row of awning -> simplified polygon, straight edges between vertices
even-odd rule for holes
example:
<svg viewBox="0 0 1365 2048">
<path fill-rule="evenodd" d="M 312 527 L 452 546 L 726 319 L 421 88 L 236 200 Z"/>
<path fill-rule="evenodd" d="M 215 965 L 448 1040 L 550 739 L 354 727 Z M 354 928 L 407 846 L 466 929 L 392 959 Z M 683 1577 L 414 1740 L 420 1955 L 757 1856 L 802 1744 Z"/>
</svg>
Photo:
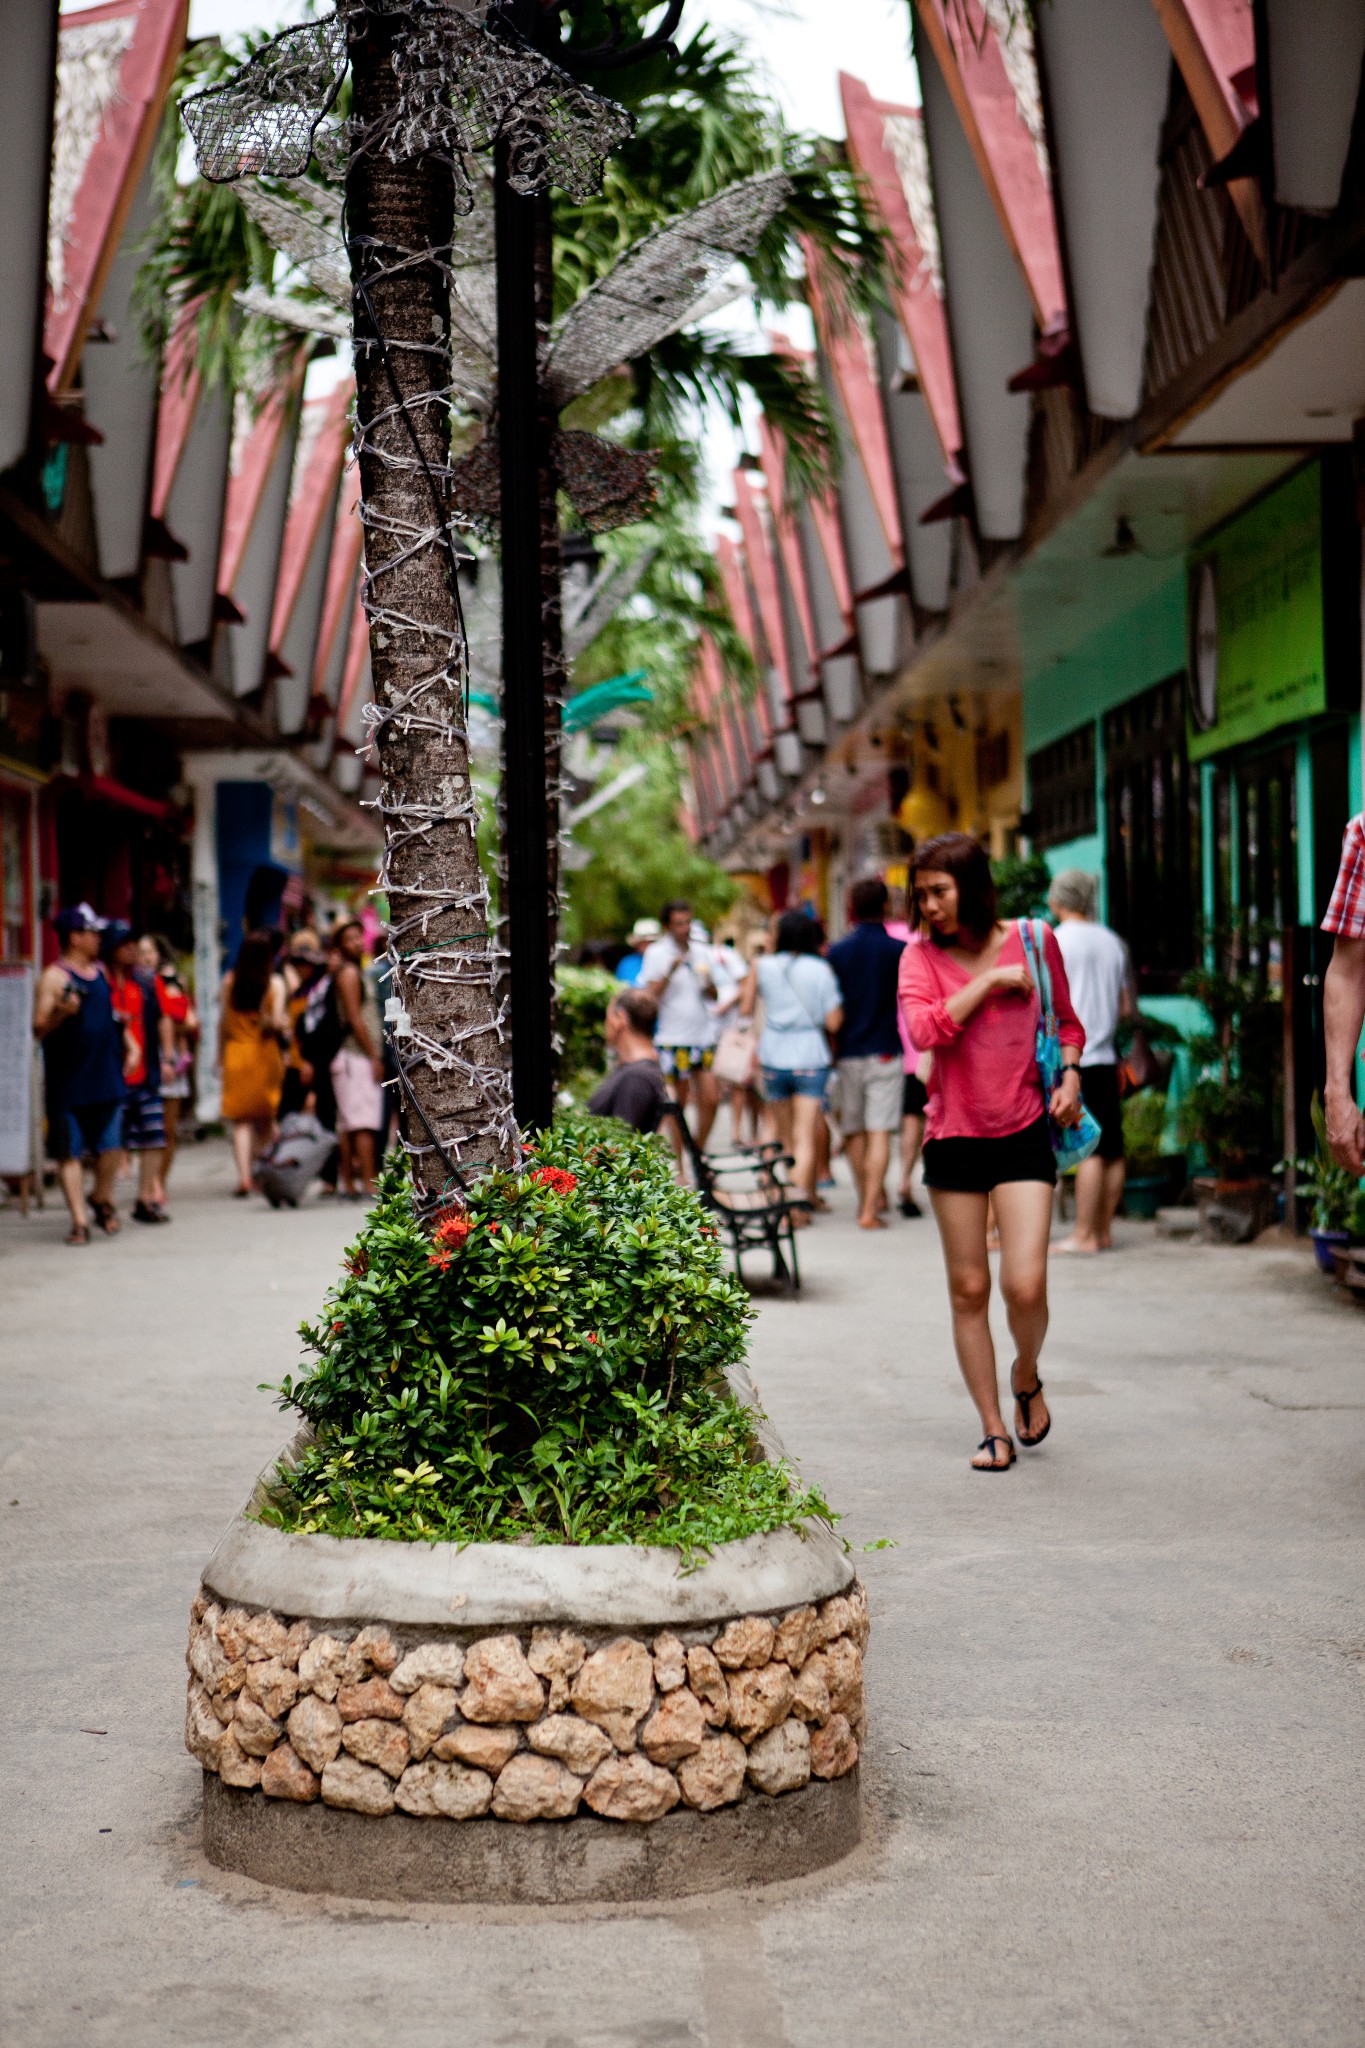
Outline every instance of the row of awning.
<svg viewBox="0 0 1365 2048">
<path fill-rule="evenodd" d="M 700 697 L 744 693 L 723 673 L 700 692 L 692 746 L 700 827 L 719 849 L 733 843 L 835 744 L 869 731 L 888 688 L 1011 690 L 1020 680 L 1019 609 L 1068 578 L 1076 626 L 1094 610 L 1084 579 L 1112 612 L 1159 566 L 1146 544 L 1112 560 L 1119 519 L 1162 520 L 1161 546 L 1186 546 L 1206 519 L 1322 443 L 1348 441 L 1365 413 L 1365 217 L 1347 176 L 1365 47 L 1365 9 L 1343 0 L 1054 0 L 1032 11 L 990 0 L 912 0 L 921 108 L 889 104 L 851 76 L 840 78 L 849 159 L 862 176 L 894 249 L 889 310 L 866 322 L 840 317 L 814 251 L 807 254 L 819 376 L 841 435 L 836 488 L 827 504 L 786 507 L 780 446 L 765 424 L 754 464 L 735 478 L 740 540 L 718 548 L 723 572 L 748 604 L 734 613 L 765 685 L 747 762 L 732 762 L 727 803 Z M 1061 616 L 1046 620 L 1049 645 L 1068 630 Z"/>
<path fill-rule="evenodd" d="M 46 4 L 9 10 L 0 80 L 0 153 L 7 201 L 0 218 L 0 473 L 0 514 L 8 558 L 27 578 L 37 601 L 37 644 L 59 696 L 80 688 L 113 715 L 153 718 L 186 747 L 275 743 L 298 753 L 310 778 L 333 786 L 343 811 L 360 786 L 364 704 L 369 694 L 368 648 L 359 598 L 362 539 L 355 478 L 343 476 L 354 384 L 342 375 L 321 395 L 305 398 L 301 364 L 253 415 L 241 396 L 206 382 L 197 363 L 193 317 L 184 321 L 159 362 L 147 356 L 135 286 L 158 205 L 153 156 L 187 31 L 189 0 L 112 0 L 60 18 Z M 65 472 L 89 499 L 45 515 L 17 466 L 33 446 L 34 419 L 40 447 L 59 439 L 71 449 Z M 42 313 L 42 355 L 32 347 Z"/>
</svg>

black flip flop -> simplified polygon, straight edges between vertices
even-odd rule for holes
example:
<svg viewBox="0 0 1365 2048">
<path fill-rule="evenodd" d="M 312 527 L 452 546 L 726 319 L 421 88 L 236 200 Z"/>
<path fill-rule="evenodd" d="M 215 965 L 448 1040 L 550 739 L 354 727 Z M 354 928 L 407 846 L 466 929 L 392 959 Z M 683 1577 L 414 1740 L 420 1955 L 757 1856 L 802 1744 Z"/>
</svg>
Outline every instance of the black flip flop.
<svg viewBox="0 0 1365 2048">
<path fill-rule="evenodd" d="M 1013 1387 L 1011 1373 L 1011 1385 L 1012 1397 L 1022 1412 L 1022 1423 L 1018 1430 L 1018 1441 L 1022 1447 L 1032 1448 L 1040 1446 L 1050 1432 L 1052 1420 L 1049 1412 L 1048 1419 L 1042 1430 L 1035 1436 L 1025 1434 L 1028 1428 L 1030 1405 L 1043 1391 L 1043 1382 L 1037 1377 L 1034 1388 L 1026 1392 L 1017 1391 Z"/>
<path fill-rule="evenodd" d="M 1004 1444 L 1009 1452 L 1009 1457 L 1003 1464 L 996 1462 L 982 1466 L 969 1461 L 969 1469 L 981 1473 L 1004 1472 L 1011 1468 L 1015 1461 L 1016 1455 L 1013 1443 L 1010 1438 L 997 1435 L 988 1435 L 978 1447 L 980 1451 L 996 1444 Z"/>
</svg>

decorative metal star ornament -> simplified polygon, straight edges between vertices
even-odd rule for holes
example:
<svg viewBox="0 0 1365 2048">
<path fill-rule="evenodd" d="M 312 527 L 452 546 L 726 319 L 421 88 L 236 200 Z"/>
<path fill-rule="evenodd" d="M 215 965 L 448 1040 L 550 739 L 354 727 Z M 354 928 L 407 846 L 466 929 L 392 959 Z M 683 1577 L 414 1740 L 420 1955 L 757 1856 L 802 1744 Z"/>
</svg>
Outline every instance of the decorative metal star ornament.
<svg viewBox="0 0 1365 2048">
<path fill-rule="evenodd" d="M 626 110 L 590 90 L 518 37 L 498 11 L 485 5 L 459 6 L 452 0 L 341 0 L 331 15 L 273 37 L 227 82 L 187 98 L 183 108 L 202 175 L 212 182 L 232 182 L 247 176 L 300 177 L 314 161 L 325 174 L 338 177 L 357 153 L 379 153 L 397 164 L 432 155 L 451 164 L 456 213 L 471 212 L 477 183 L 470 159 L 490 154 L 500 141 L 508 145 L 508 184 L 529 196 L 556 184 L 581 201 L 600 190 L 605 157 L 634 131 Z M 347 70 L 347 24 L 364 13 L 385 14 L 400 21 L 392 62 L 402 90 L 394 110 L 369 126 L 330 120 Z"/>
</svg>

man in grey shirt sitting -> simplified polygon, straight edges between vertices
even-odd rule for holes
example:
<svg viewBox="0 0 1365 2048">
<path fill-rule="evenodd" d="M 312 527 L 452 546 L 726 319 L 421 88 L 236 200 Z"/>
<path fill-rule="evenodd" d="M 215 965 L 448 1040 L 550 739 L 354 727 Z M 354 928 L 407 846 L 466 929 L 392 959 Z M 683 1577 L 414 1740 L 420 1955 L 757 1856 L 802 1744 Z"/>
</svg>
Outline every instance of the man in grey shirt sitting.
<svg viewBox="0 0 1365 2048">
<path fill-rule="evenodd" d="M 658 1007 L 652 997 L 628 985 L 612 996 L 605 1016 L 605 1042 L 616 1058 L 611 1071 L 589 1098 L 588 1110 L 595 1115 L 614 1117 L 645 1133 L 657 1131 L 668 1098 L 654 1041 Z"/>
</svg>

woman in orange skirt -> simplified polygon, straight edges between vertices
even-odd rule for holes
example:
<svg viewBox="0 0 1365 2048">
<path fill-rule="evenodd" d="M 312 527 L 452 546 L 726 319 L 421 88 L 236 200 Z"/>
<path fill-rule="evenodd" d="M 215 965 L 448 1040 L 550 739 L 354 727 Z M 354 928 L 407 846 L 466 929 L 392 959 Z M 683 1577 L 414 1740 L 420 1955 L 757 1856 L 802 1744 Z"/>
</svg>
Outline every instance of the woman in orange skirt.
<svg viewBox="0 0 1365 2048">
<path fill-rule="evenodd" d="M 253 1158 L 272 1137 L 284 1081 L 283 1045 L 288 1035 L 287 999 L 283 977 L 273 971 L 274 946 L 271 934 L 257 931 L 244 937 L 234 970 L 224 978 L 221 995 L 219 1068 L 222 1076 L 222 1115 L 231 1126 L 232 1147 L 238 1176 L 237 1198 L 250 1195 Z"/>
</svg>

